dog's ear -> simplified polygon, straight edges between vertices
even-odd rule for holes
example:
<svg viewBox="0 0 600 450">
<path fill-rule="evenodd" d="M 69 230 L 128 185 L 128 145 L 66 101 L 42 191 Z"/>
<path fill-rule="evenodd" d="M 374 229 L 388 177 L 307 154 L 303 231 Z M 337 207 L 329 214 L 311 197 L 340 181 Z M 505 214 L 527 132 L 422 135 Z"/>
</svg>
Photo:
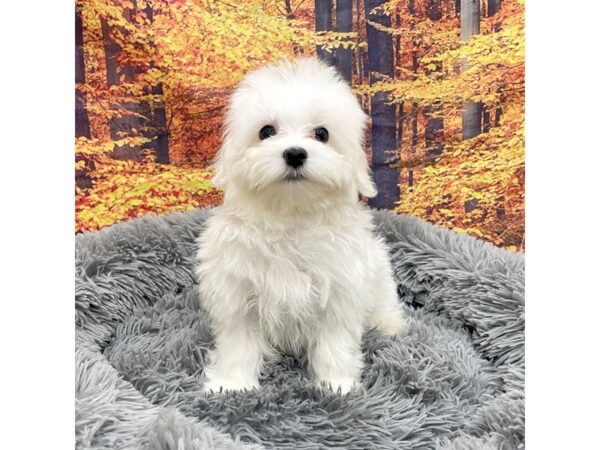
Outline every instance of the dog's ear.
<svg viewBox="0 0 600 450">
<path fill-rule="evenodd" d="M 355 97 L 352 107 L 347 110 L 353 111 L 353 115 L 349 121 L 359 124 L 356 128 L 353 128 L 351 133 L 348 133 L 349 141 L 354 161 L 354 179 L 358 192 L 365 197 L 375 197 L 377 194 L 377 189 L 371 177 L 371 173 L 368 163 L 367 155 L 364 149 L 365 145 L 364 138 L 368 118 L 367 114 L 363 111 Z"/>
<path fill-rule="evenodd" d="M 212 180 L 212 184 L 216 187 L 223 190 L 226 189 L 228 182 L 228 173 L 226 159 L 231 150 L 230 147 L 231 147 L 230 140 L 227 135 L 225 135 L 222 144 L 213 161 L 212 168 L 213 166 L 214 174 Z"/>
<path fill-rule="evenodd" d="M 358 154 L 358 160 L 355 166 L 355 182 L 359 193 L 366 197 L 375 197 L 377 193 L 376 187 L 372 180 L 369 167 L 366 153 L 361 149 Z"/>
</svg>

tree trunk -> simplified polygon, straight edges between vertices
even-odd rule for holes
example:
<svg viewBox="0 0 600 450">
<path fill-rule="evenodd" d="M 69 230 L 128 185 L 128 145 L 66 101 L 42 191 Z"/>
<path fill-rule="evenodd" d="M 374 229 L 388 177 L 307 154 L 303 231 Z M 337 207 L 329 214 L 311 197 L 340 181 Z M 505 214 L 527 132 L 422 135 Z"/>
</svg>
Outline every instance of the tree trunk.
<svg viewBox="0 0 600 450">
<path fill-rule="evenodd" d="M 161 98 L 161 102 L 158 107 L 154 107 L 152 116 L 153 118 L 154 135 L 157 137 L 152 141 L 155 157 L 157 163 L 166 164 L 170 163 L 169 154 L 169 143 L 167 121 L 166 117 L 165 102 L 162 84 L 160 83 L 156 86 L 152 87 L 152 94 Z"/>
<path fill-rule="evenodd" d="M 346 33 L 352 32 L 352 0 L 337 0 L 336 5 L 336 31 Z M 335 51 L 335 66 L 344 78 L 349 84 L 352 84 L 352 51 L 350 48 L 346 49 L 339 47 Z"/>
<path fill-rule="evenodd" d="M 430 20 L 435 21 L 439 21 L 442 17 L 442 0 L 428 0 L 427 5 L 427 16 Z"/>
<path fill-rule="evenodd" d="M 472 35 L 480 34 L 480 0 L 461 0 L 461 41 L 468 41 Z M 462 134 L 463 140 L 471 139 L 482 133 L 482 121 L 483 105 L 479 102 L 468 102 L 465 106 L 462 118 Z M 464 204 L 464 209 L 467 214 L 478 208 L 478 199 L 469 199 Z M 468 68 L 468 61 L 463 61 L 461 69 L 464 71 Z"/>
<path fill-rule="evenodd" d="M 290 20 L 295 20 L 295 16 L 291 2 L 291 0 L 285 0 L 286 14 L 287 19 Z M 302 52 L 302 49 L 295 41 L 293 44 L 293 50 L 295 55 L 300 55 L 304 52 Z"/>
<path fill-rule="evenodd" d="M 129 64 L 119 65 L 118 60 L 119 55 L 122 50 L 120 46 L 112 37 L 112 32 L 111 27 L 105 19 L 101 19 L 101 24 L 105 53 L 105 57 L 107 76 L 107 84 L 110 86 L 117 86 L 121 84 L 121 78 L 126 83 L 132 83 L 135 79 L 135 73 L 133 67 Z M 117 110 L 124 110 L 128 112 L 121 115 L 121 117 L 114 117 L 109 120 L 110 138 L 114 141 L 127 137 L 139 135 L 141 128 L 141 124 L 138 116 L 134 115 L 138 110 L 139 105 L 134 102 L 120 102 L 110 107 Z M 140 161 L 142 159 L 140 146 L 122 145 L 124 146 L 116 146 L 113 150 L 113 159 L 127 159 Z M 126 9 L 123 13 L 128 22 L 132 20 L 133 10 Z"/>
<path fill-rule="evenodd" d="M 439 156 L 443 153 L 444 145 L 444 122 L 443 117 L 436 115 L 441 113 L 439 107 L 434 106 L 425 109 L 424 114 L 426 118 L 425 135 L 425 150 L 426 156 L 431 157 Z"/>
<path fill-rule="evenodd" d="M 168 129 L 165 106 L 165 100 L 162 83 L 159 83 L 151 88 L 152 95 L 160 99 L 158 104 L 153 103 L 152 108 L 148 108 L 150 111 L 151 127 L 148 127 L 149 131 L 148 137 L 152 139 L 151 144 L 157 163 L 166 164 L 170 163 L 169 154 L 169 148 Z M 148 2 L 145 10 L 148 21 L 153 22 L 153 13 L 152 4 Z M 154 67 L 153 62 L 150 67 Z"/>
<path fill-rule="evenodd" d="M 76 6 L 75 15 L 75 80 L 76 84 L 85 84 L 85 69 L 83 43 L 83 27 L 80 9 Z M 75 137 L 85 137 L 89 139 L 91 137 L 88 113 L 87 112 L 85 95 L 76 87 L 75 92 Z M 92 179 L 88 172 L 95 168 L 94 162 L 82 155 L 78 154 L 75 158 L 75 162 L 84 161 L 86 167 L 84 169 L 75 171 L 75 185 L 81 189 L 88 189 L 92 187 Z"/>
<path fill-rule="evenodd" d="M 83 47 L 83 29 L 82 20 L 79 8 L 76 8 L 75 21 L 75 82 L 78 84 L 83 84 L 86 82 L 85 75 L 84 52 Z M 87 112 L 85 95 L 77 89 L 75 91 L 75 133 L 76 137 L 91 137 L 90 130 L 88 113 Z"/>
<path fill-rule="evenodd" d="M 403 143 L 404 123 L 405 120 L 404 105 L 403 101 L 398 104 L 397 111 L 397 132 L 396 137 L 397 143 L 398 153 L 400 156 Z M 396 58 L 395 66 L 396 70 L 394 76 L 397 79 L 401 79 L 401 72 L 400 68 L 401 64 L 400 58 L 401 46 L 401 38 L 400 34 L 395 35 L 394 54 Z M 402 21 L 400 12 L 397 9 L 395 16 L 395 25 L 396 29 L 401 29 Z M 400 176 L 401 174 L 401 168 L 400 170 Z"/>
<path fill-rule="evenodd" d="M 393 208 L 400 198 L 399 177 L 399 170 L 391 165 L 396 165 L 399 160 L 396 137 L 396 106 L 388 103 L 388 92 L 377 92 L 371 100 L 371 111 L 372 125 L 371 136 L 373 177 L 378 190 L 377 196 L 369 200 L 369 204 L 375 208 Z M 377 82 L 394 77 L 394 60 L 392 39 L 391 34 L 378 30 L 367 22 L 367 35 L 369 70 L 369 80 L 371 85 Z M 386 0 L 365 0 L 365 13 L 368 20 L 372 22 L 389 28 L 392 20 L 380 10 L 373 13 L 373 9 L 381 6 Z"/>
<path fill-rule="evenodd" d="M 332 31 L 332 0 L 315 0 L 315 25 L 317 33 L 318 32 Z M 316 47 L 318 57 L 330 65 L 334 65 L 334 60 L 332 52 L 327 51 L 320 46 Z"/>
<path fill-rule="evenodd" d="M 404 127 L 405 117 L 404 106 L 404 102 L 400 102 L 398 106 L 397 115 L 398 115 L 397 128 L 397 133 L 396 135 L 398 151 L 399 155 L 402 148 L 404 133 Z"/>
<path fill-rule="evenodd" d="M 482 108 L 482 131 L 485 133 L 489 132 L 490 128 L 491 128 L 490 117 L 490 113 L 488 108 L 484 105 Z"/>
<path fill-rule="evenodd" d="M 479 0 L 461 0 L 461 41 L 468 41 L 472 35 L 480 34 L 480 4 Z M 468 102 L 465 106 L 462 117 L 462 132 L 463 140 L 472 138 L 480 134 L 482 130 L 482 104 L 479 102 Z M 463 61 L 462 68 L 464 72 L 468 66 L 468 61 Z"/>
<path fill-rule="evenodd" d="M 418 106 L 415 102 L 412 105 L 412 115 L 411 126 L 412 130 L 411 147 L 411 159 L 416 157 L 418 141 Z M 411 168 L 408 173 L 408 184 L 411 188 L 414 184 L 414 170 Z"/>
<path fill-rule="evenodd" d="M 127 111 L 120 117 L 112 118 L 109 122 L 110 135 L 112 140 L 118 140 L 127 137 L 143 136 L 151 140 L 143 146 L 115 146 L 113 153 L 113 158 L 141 161 L 143 149 L 150 149 L 154 154 L 158 163 L 169 163 L 169 158 L 167 125 L 162 84 L 149 88 L 144 89 L 144 95 L 150 94 L 161 97 L 157 107 L 145 101 L 133 101 L 121 102 L 112 106 L 113 108 Z M 111 28 L 104 18 L 101 22 L 104 45 L 107 73 L 107 84 L 112 85 L 120 85 L 122 81 L 126 83 L 134 83 L 139 71 L 129 64 L 119 65 L 118 60 L 119 55 L 122 50 L 120 46 L 111 36 Z M 133 0 L 134 8 L 122 11 L 127 21 L 131 22 L 135 14 L 136 1 Z M 153 21 L 153 11 L 149 2 L 144 11 L 149 21 Z M 125 30 L 120 30 L 123 34 Z"/>
<path fill-rule="evenodd" d="M 501 6 L 501 0 L 488 0 L 488 17 L 492 17 L 496 12 L 498 12 Z"/>
<path fill-rule="evenodd" d="M 482 107 L 481 103 L 475 103 L 471 102 L 467 104 L 463 113 L 463 140 L 465 140 L 476 136 L 481 133 L 481 125 Z M 464 209 L 467 214 L 478 208 L 479 202 L 477 199 L 472 198 L 464 203 Z M 479 123 L 476 124 L 472 122 L 465 122 L 465 117 L 469 120 L 475 120 L 478 116 Z M 474 133 L 476 134 L 469 134 Z"/>
<path fill-rule="evenodd" d="M 495 113 L 494 120 L 492 124 L 491 118 L 491 114 L 489 110 L 483 105 L 483 123 L 482 130 L 484 133 L 489 131 L 492 126 L 498 126 L 501 113 L 501 108 L 496 108 Z M 488 0 L 487 7 L 487 17 L 491 17 L 496 14 L 499 10 L 501 6 L 501 0 Z M 498 24 L 495 24 L 494 31 L 498 31 Z"/>
<path fill-rule="evenodd" d="M 357 78 L 358 76 L 358 85 L 362 85 L 364 81 L 364 61 L 363 54 L 362 50 L 358 44 L 355 48 L 356 52 L 355 59 Z M 359 30 L 361 26 L 361 0 L 356 0 L 356 15 L 355 20 L 357 32 L 356 44 L 360 43 L 361 39 Z M 365 103 L 365 96 L 359 95 L 360 104 L 365 110 L 367 105 Z"/>
<path fill-rule="evenodd" d="M 411 105 L 411 128 L 412 134 L 411 134 L 410 157 L 412 159 L 416 158 L 418 142 L 418 104 L 413 102 Z M 416 80 L 416 76 L 418 69 L 418 65 L 417 44 L 415 39 L 413 36 L 411 43 L 411 69 L 413 74 L 411 77 L 412 81 Z M 409 14 L 414 18 L 416 14 L 415 0 L 409 0 L 408 5 Z M 414 185 L 414 169 L 409 166 L 408 173 L 408 186 L 411 187 Z M 415 30 L 414 21 L 412 21 L 410 28 L 411 32 Z"/>
<path fill-rule="evenodd" d="M 425 108 L 424 113 L 426 123 L 425 128 L 425 153 L 426 157 L 435 157 L 442 154 L 444 146 L 444 121 L 441 115 L 441 107 L 437 102 L 432 106 Z M 441 0 L 428 0 L 427 9 L 427 15 L 430 20 L 437 21 L 442 18 Z M 434 72 L 440 69 L 435 68 Z M 427 71 L 428 74 L 432 72 Z"/>
<path fill-rule="evenodd" d="M 500 121 L 502 114 L 502 109 L 503 108 L 500 107 L 496 108 L 495 115 L 494 126 L 496 127 L 500 126 Z"/>
<path fill-rule="evenodd" d="M 492 126 L 498 127 L 500 123 L 500 117 L 502 113 L 502 109 L 500 107 L 496 107 L 493 125 L 490 118 L 490 114 L 491 113 L 487 112 L 487 123 L 486 120 L 486 112 L 484 112 L 484 132 L 487 131 L 485 128 L 489 129 Z M 492 17 L 494 15 L 500 10 L 501 6 L 501 0 L 488 0 L 488 17 Z M 494 31 L 499 31 L 500 27 L 500 23 L 495 23 L 493 27 Z"/>
<path fill-rule="evenodd" d="M 369 70 L 368 50 L 366 51 L 361 51 L 362 58 L 361 62 L 363 74 L 363 79 L 368 76 L 370 69 Z M 364 13 L 365 23 L 365 31 L 366 29 L 366 18 L 368 14 L 366 7 L 365 0 L 363 3 L 362 12 Z M 360 0 L 357 0 L 357 7 L 359 10 L 357 13 L 360 13 L 360 4 Z M 361 23 L 360 22 L 357 16 L 357 24 Z M 365 35 L 366 38 L 366 32 Z"/>
</svg>

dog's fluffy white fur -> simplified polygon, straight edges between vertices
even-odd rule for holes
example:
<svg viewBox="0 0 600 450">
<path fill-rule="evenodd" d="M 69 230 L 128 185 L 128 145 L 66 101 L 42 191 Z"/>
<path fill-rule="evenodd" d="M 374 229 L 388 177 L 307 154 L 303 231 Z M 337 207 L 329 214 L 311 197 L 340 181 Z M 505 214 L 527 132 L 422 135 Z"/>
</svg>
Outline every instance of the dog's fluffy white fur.
<svg viewBox="0 0 600 450">
<path fill-rule="evenodd" d="M 211 321 L 215 338 L 215 347 L 205 374 L 204 390 L 237 390 L 257 387 L 262 365 L 281 351 L 305 357 L 314 380 L 345 392 L 359 384 L 362 366 L 361 339 L 365 330 L 375 328 L 387 334 L 404 334 L 408 327 L 398 303 L 386 245 L 374 236 L 371 214 L 359 203 L 358 194 L 373 196 L 377 193 L 370 177 L 366 155 L 363 149 L 363 136 L 367 118 L 349 87 L 332 68 L 314 59 L 308 58 L 264 67 L 248 75 L 233 95 L 225 120 L 224 140 L 215 162 L 215 184 L 225 190 L 223 205 L 216 209 L 199 241 L 200 300 Z M 303 165 L 295 169 L 286 163 L 282 152 L 291 147 L 306 149 L 307 157 Z M 315 128 L 325 127 L 330 134 L 327 143 L 315 137 Z M 277 134 L 261 140 L 258 131 L 270 124 Z"/>
</svg>

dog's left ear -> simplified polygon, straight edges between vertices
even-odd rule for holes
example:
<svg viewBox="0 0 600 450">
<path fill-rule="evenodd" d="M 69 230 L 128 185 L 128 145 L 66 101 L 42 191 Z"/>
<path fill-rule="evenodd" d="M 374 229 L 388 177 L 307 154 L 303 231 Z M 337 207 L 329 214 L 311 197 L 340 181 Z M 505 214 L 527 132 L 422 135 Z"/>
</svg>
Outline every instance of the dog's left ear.
<svg viewBox="0 0 600 450">
<path fill-rule="evenodd" d="M 354 113 L 353 122 L 360 124 L 353 130 L 358 134 L 352 135 L 351 140 L 352 154 L 354 158 L 354 179 L 358 192 L 365 197 L 375 197 L 377 194 L 376 186 L 371 178 L 371 174 L 366 153 L 364 149 L 364 135 L 367 124 L 368 117 L 362 109 L 354 96 Z"/>
<path fill-rule="evenodd" d="M 372 180 L 369 167 L 366 153 L 361 149 L 357 155 L 358 159 L 357 163 L 355 165 L 355 182 L 359 193 L 365 197 L 375 197 L 377 193 L 376 187 Z"/>
</svg>

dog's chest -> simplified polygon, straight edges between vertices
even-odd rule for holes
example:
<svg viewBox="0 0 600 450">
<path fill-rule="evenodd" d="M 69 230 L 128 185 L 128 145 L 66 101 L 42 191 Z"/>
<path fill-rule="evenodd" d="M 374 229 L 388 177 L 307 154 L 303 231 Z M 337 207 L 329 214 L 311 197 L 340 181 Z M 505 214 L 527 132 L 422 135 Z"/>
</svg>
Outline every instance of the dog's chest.
<svg viewBox="0 0 600 450">
<path fill-rule="evenodd" d="M 302 344 L 308 335 L 312 333 L 329 301 L 331 285 L 335 270 L 335 251 L 321 236 L 296 233 L 273 239 L 265 238 L 254 250 L 254 266 L 260 269 L 254 275 L 253 285 L 252 306 L 257 312 L 261 327 L 272 341 L 278 345 L 289 348 Z"/>
<path fill-rule="evenodd" d="M 283 239 L 272 242 L 266 242 L 259 254 L 262 260 L 260 265 L 263 269 L 258 278 L 255 287 L 261 302 L 273 309 L 280 308 L 284 311 L 302 313 L 294 310 L 299 309 L 306 311 L 309 306 L 322 302 L 326 296 L 328 275 L 319 270 L 320 265 L 317 259 L 316 250 L 309 248 L 308 244 L 295 239 Z"/>
</svg>

